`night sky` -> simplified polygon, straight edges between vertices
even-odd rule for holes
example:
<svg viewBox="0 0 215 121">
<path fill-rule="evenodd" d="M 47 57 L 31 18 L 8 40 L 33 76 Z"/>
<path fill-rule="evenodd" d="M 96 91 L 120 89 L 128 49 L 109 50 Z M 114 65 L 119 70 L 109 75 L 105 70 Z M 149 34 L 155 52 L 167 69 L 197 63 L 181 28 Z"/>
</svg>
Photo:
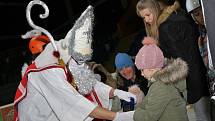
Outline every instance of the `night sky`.
<svg viewBox="0 0 215 121">
<path fill-rule="evenodd" d="M 90 4 L 95 6 L 95 17 L 96 15 L 94 30 L 96 35 L 100 28 L 105 28 L 101 34 L 105 34 L 109 33 L 114 29 L 117 18 L 122 12 L 121 8 L 119 1 L 121 0 L 42 0 L 48 5 L 50 13 L 48 17 L 44 19 L 39 19 L 38 15 L 45 12 L 41 6 L 34 6 L 32 9 L 32 19 L 36 25 L 40 26 L 48 30 L 56 40 L 60 39 L 60 38 L 64 37 L 67 32 L 72 26 L 74 22 L 79 16 L 86 8 Z M 26 18 L 26 14 L 25 10 L 30 0 L 25 0 L 25 2 L 21 2 L 18 0 L 1 0 L 0 5 L 0 10 L 1 20 L 0 24 L 1 28 L 0 33 L 0 40 L 3 44 L 0 44 L 0 51 L 1 49 L 0 55 L 6 51 L 13 49 L 20 48 L 26 48 L 29 40 L 24 40 L 20 37 L 28 31 L 32 29 L 28 24 Z"/>
<path fill-rule="evenodd" d="M 16 48 L 22 46 L 27 43 L 28 43 L 28 40 L 25 40 L 21 39 L 21 35 L 32 29 L 28 24 L 26 19 L 26 15 L 25 11 L 28 3 L 30 0 L 25 1 L 27 2 L 21 2 L 17 0 L 9 0 L 11 1 L 5 0 L 3 1 L 1 0 L 0 5 L 0 10 L 1 20 L 0 24 L 1 28 L 0 33 L 0 38 L 1 42 L 5 41 L 5 45 L 1 44 L 1 50 L 7 50 L 12 48 Z M 64 1 L 58 0 L 53 0 L 47 1 L 49 0 L 44 0 L 44 2 L 48 5 L 50 13 L 48 17 L 45 19 L 41 20 L 38 16 L 39 14 L 44 12 L 44 11 L 41 6 L 36 6 L 32 8 L 32 18 L 36 25 L 38 25 L 46 29 L 51 32 L 52 35 L 55 36 L 60 35 L 64 33 L 66 28 L 65 27 L 69 28 L 69 22 L 67 9 L 65 5 L 66 4 Z M 76 10 L 78 8 L 74 8 L 74 14 L 78 14 L 80 13 L 78 12 L 82 10 Z M 85 2 L 85 5 L 83 4 L 79 4 L 84 6 L 83 6 L 79 8 L 84 8 L 87 6 L 87 2 Z M 74 3 L 74 7 L 79 5 L 78 3 Z"/>
</svg>

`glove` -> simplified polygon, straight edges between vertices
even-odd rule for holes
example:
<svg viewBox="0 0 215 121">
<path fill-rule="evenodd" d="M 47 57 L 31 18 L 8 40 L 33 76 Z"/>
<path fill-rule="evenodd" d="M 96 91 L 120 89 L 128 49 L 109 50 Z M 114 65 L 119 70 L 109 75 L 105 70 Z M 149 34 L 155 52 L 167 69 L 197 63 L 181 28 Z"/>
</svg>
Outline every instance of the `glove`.
<svg viewBox="0 0 215 121">
<path fill-rule="evenodd" d="M 132 97 L 134 99 L 134 103 L 136 103 L 137 100 L 136 95 L 133 94 L 129 92 L 124 91 L 117 89 L 115 89 L 114 94 L 114 96 L 118 96 L 119 98 L 128 102 L 132 101 L 131 100 Z"/>
<path fill-rule="evenodd" d="M 131 93 L 136 95 L 137 99 L 137 104 L 141 103 L 145 95 L 144 94 L 141 90 L 138 85 L 134 85 L 129 87 L 128 88 L 128 92 L 132 92 Z"/>
<path fill-rule="evenodd" d="M 215 96 L 211 96 L 211 99 L 215 101 Z"/>
<path fill-rule="evenodd" d="M 117 112 L 115 117 L 113 121 L 135 121 L 133 119 L 134 111 L 129 111 L 127 112 L 123 112 L 121 113 Z"/>
</svg>

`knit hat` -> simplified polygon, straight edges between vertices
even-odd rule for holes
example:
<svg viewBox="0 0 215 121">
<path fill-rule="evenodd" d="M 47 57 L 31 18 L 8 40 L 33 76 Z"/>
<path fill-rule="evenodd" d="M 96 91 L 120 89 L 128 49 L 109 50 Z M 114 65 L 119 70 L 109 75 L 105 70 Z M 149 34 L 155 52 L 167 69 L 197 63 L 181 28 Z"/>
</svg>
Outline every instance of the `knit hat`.
<svg viewBox="0 0 215 121">
<path fill-rule="evenodd" d="M 150 37 L 145 37 L 144 39 L 144 43 L 143 43 L 144 45 L 139 51 L 136 56 L 135 60 L 135 64 L 138 69 L 147 69 L 162 68 L 164 64 L 164 58 L 163 53 L 160 48 L 156 45 L 156 40 L 155 40 Z M 150 41 L 155 41 L 153 42 L 148 42 Z M 148 43 L 145 43 L 146 42 Z"/>
<path fill-rule="evenodd" d="M 118 53 L 115 58 L 115 65 L 117 70 L 121 70 L 122 68 L 130 66 L 134 66 L 134 64 L 131 57 L 127 54 L 125 53 Z"/>
</svg>

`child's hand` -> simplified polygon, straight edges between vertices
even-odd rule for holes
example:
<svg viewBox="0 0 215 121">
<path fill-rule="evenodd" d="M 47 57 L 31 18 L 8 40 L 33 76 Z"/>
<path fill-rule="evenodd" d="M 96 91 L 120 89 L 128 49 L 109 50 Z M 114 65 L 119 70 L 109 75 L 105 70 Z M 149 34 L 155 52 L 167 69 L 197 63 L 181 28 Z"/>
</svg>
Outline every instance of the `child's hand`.
<svg viewBox="0 0 215 121">
<path fill-rule="evenodd" d="M 141 91 L 139 87 L 136 85 L 132 85 L 134 86 L 130 86 L 128 89 L 128 91 L 136 95 L 139 95 L 140 91 Z"/>
<path fill-rule="evenodd" d="M 137 100 L 137 104 L 141 103 L 144 97 L 144 93 L 142 92 L 138 86 L 139 85 L 132 85 L 134 86 L 130 86 L 128 90 L 130 92 L 134 94 L 135 96 L 136 94 Z"/>
</svg>

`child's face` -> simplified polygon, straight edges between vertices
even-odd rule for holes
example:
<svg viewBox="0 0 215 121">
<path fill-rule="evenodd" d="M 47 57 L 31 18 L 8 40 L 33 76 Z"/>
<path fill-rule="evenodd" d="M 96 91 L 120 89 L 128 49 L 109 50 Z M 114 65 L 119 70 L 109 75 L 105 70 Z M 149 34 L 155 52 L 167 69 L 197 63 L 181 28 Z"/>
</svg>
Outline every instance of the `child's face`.
<svg viewBox="0 0 215 121">
<path fill-rule="evenodd" d="M 152 12 L 147 8 L 145 9 L 144 9 L 139 12 L 142 18 L 144 19 L 145 23 L 152 25 L 154 20 L 154 16 Z"/>
<path fill-rule="evenodd" d="M 150 79 L 155 72 L 159 70 L 157 69 L 141 69 L 141 75 L 145 77 L 146 79 Z"/>
<path fill-rule="evenodd" d="M 128 66 L 126 67 L 125 67 L 120 70 L 119 71 L 119 72 L 121 75 L 122 76 L 126 79 L 129 80 L 133 79 L 134 75 L 134 70 L 132 66 Z"/>
</svg>

